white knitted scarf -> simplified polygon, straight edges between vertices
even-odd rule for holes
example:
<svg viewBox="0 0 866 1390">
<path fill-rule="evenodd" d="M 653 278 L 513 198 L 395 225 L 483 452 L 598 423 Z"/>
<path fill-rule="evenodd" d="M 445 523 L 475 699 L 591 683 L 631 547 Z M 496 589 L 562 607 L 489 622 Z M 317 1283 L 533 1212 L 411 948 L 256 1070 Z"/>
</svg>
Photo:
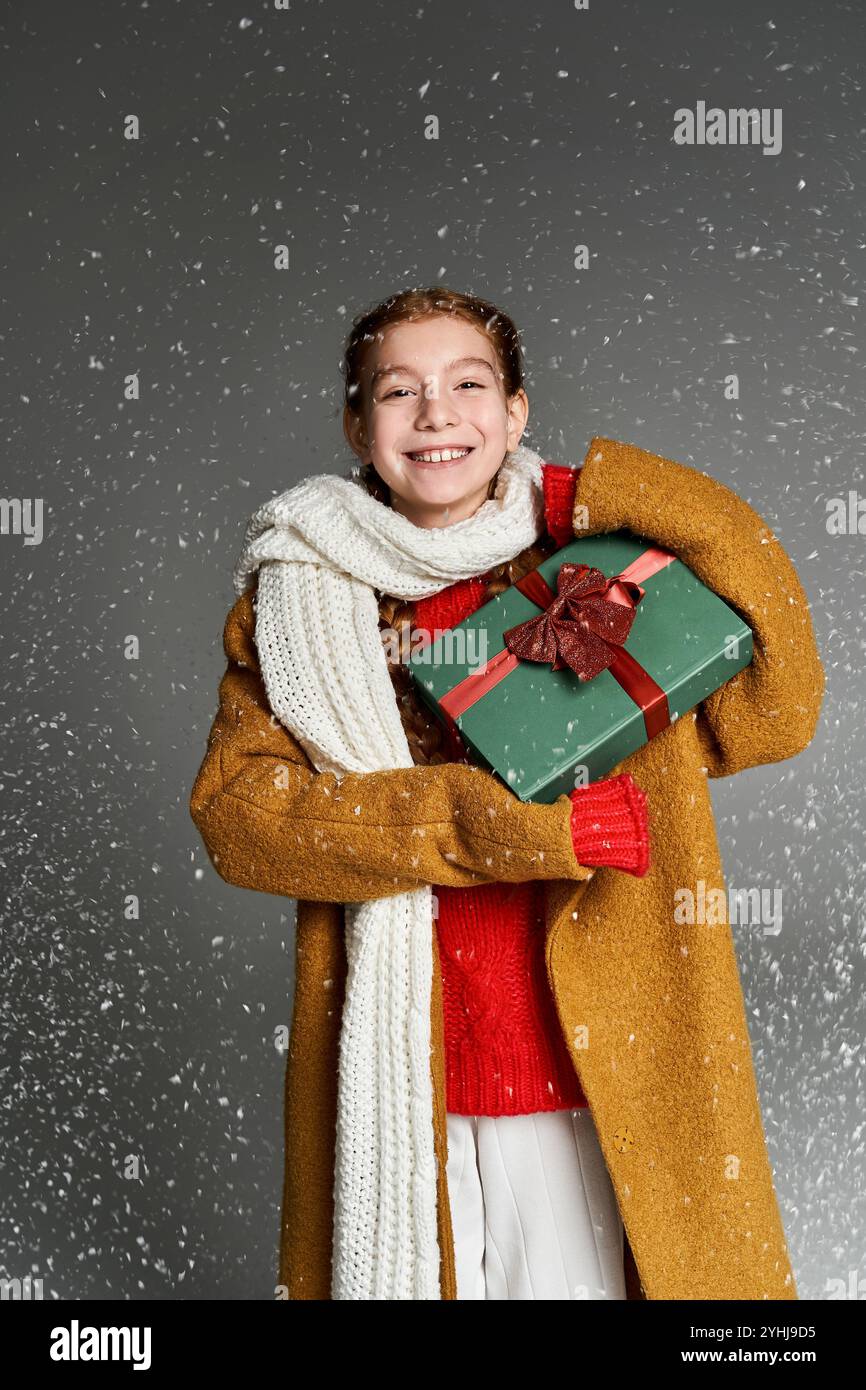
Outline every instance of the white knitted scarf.
<svg viewBox="0 0 866 1390">
<path fill-rule="evenodd" d="M 362 773 L 413 766 L 383 648 L 376 590 L 408 601 L 429 596 L 456 580 L 477 576 L 514 556 L 539 537 L 543 527 L 542 459 L 522 444 L 505 456 L 493 493 L 471 517 L 442 528 L 423 529 L 372 497 L 357 479 L 332 475 L 311 477 L 265 503 L 251 516 L 233 575 L 238 595 L 260 566 L 256 604 L 256 641 L 265 690 L 273 712 L 297 740 L 319 772 Z M 437 1185 L 431 1069 L 432 886 L 425 883 L 417 889 L 345 905 L 346 985 L 339 1048 L 334 1209 L 332 1298 L 366 1300 L 439 1299 Z"/>
</svg>

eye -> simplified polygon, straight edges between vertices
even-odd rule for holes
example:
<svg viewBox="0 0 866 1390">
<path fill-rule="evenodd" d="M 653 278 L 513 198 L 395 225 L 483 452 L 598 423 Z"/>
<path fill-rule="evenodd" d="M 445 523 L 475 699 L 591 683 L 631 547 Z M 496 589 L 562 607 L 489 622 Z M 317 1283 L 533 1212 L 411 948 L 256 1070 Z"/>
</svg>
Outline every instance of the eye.
<svg viewBox="0 0 866 1390">
<path fill-rule="evenodd" d="M 393 396 L 397 396 L 399 392 L 406 392 L 410 388 L 395 388 L 385 394 L 381 399 L 386 400 Z"/>
<path fill-rule="evenodd" d="M 467 381 L 460 383 L 460 387 L 465 386 L 474 386 L 480 389 L 484 389 L 484 387 L 481 383 L 471 380 L 467 380 Z"/>
</svg>

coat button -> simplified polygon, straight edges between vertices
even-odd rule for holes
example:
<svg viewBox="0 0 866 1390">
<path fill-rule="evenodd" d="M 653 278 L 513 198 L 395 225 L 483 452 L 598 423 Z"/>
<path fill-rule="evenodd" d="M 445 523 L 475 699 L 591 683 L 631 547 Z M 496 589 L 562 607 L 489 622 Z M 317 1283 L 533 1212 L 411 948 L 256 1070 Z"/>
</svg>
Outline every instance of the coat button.
<svg viewBox="0 0 866 1390">
<path fill-rule="evenodd" d="M 632 1132 L 626 1127 L 622 1127 L 614 1134 L 614 1146 L 618 1152 L 623 1153 L 628 1152 L 634 1148 L 636 1144 L 635 1138 Z"/>
</svg>

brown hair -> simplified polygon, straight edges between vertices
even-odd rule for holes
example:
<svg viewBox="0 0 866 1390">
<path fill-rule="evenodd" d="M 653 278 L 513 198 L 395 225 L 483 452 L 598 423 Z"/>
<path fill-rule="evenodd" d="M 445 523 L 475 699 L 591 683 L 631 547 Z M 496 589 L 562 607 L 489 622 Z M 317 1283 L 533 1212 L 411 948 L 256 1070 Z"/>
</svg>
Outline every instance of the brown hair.
<svg viewBox="0 0 866 1390">
<path fill-rule="evenodd" d="M 401 291 L 355 317 L 346 341 L 343 362 L 345 408 L 357 418 L 364 410 L 363 368 L 368 346 L 390 326 L 442 314 L 465 319 L 489 338 L 497 359 L 506 400 L 524 386 L 524 361 L 518 330 L 510 317 L 491 303 L 475 295 L 456 292 L 440 286 Z M 388 658 L 388 666 L 414 763 L 446 762 L 449 755 L 442 749 L 442 728 L 418 696 L 405 664 Z M 511 560 L 499 564 L 486 573 L 487 587 L 483 602 L 487 602 L 538 565 L 557 548 L 552 538 L 546 532 Z M 379 598 L 380 628 L 399 633 L 402 659 L 408 654 L 416 604 L 383 593 Z M 360 467 L 359 482 L 382 504 L 391 506 L 390 491 L 371 463 Z M 489 481 L 488 498 L 493 496 L 499 472 Z"/>
</svg>

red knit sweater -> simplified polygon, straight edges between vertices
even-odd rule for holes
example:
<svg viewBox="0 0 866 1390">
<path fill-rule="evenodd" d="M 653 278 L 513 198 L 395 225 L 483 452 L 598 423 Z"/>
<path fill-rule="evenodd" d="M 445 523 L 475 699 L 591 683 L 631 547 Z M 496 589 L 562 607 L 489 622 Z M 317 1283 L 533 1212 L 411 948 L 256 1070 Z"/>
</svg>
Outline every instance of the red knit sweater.
<svg viewBox="0 0 866 1390">
<path fill-rule="evenodd" d="M 540 880 L 462 888 L 434 885 L 443 991 L 445 1034 L 446 1107 L 450 1113 L 504 1115 L 582 1107 L 587 1104 L 558 1021 L 544 963 L 544 882 Z M 585 865 L 610 864 L 641 876 L 648 867 L 645 796 L 627 774 L 597 782 L 572 792 L 572 832 L 577 860 Z M 416 601 L 414 627 L 431 633 L 451 627 L 480 607 L 486 588 L 484 576 L 454 583 L 432 597 Z M 546 525 L 559 546 L 571 539 L 574 492 L 578 470 L 555 464 L 543 465 Z"/>
</svg>

